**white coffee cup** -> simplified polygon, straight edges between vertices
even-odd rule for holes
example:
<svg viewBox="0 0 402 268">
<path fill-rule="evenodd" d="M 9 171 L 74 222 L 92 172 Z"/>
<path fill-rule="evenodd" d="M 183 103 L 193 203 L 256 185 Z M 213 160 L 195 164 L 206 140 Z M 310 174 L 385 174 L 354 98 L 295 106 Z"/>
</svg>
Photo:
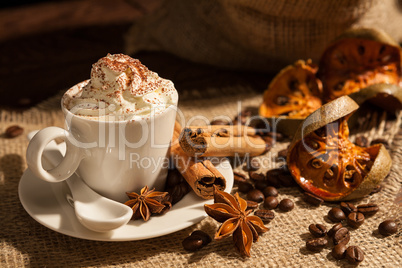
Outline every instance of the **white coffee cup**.
<svg viewBox="0 0 402 268">
<path fill-rule="evenodd" d="M 62 100 L 62 108 L 66 121 L 66 130 L 58 127 L 49 127 L 41 130 L 33 137 L 28 146 L 26 155 L 28 167 L 37 177 L 49 182 L 60 182 L 67 179 L 75 172 L 82 178 L 87 185 L 100 194 L 104 196 L 120 202 L 127 200 L 126 192 L 131 191 L 139 192 L 142 187 L 147 186 L 152 189 L 162 190 L 164 185 L 168 167 L 168 151 L 173 132 L 176 115 L 177 103 L 166 108 L 162 113 L 152 114 L 147 118 L 134 117 L 130 120 L 118 121 L 108 121 L 101 118 L 91 118 L 75 115 L 65 107 Z M 58 137 L 66 142 L 67 150 L 63 160 L 54 169 L 46 170 L 42 167 L 42 154 L 47 144 Z M 80 83 L 74 87 L 80 87 L 84 83 Z"/>
</svg>

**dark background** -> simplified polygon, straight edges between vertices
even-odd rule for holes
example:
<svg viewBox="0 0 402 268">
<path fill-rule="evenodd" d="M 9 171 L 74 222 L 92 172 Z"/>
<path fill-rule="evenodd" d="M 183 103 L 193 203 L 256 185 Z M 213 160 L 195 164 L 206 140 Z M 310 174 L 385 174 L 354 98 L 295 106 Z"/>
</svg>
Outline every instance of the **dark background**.
<svg viewBox="0 0 402 268">
<path fill-rule="evenodd" d="M 2 1 L 0 12 L 0 107 L 4 109 L 23 109 L 28 108 L 47 98 L 67 89 L 77 83 L 89 78 L 91 65 L 108 53 L 124 53 L 124 36 L 131 25 L 143 17 L 150 14 L 160 7 L 163 0 L 92 0 L 70 1 L 31 1 Z M 239 72 L 219 69 L 209 66 L 193 63 L 163 52 L 150 52 L 144 51 L 132 56 L 138 59 L 150 69 L 158 73 L 162 77 L 170 79 L 174 82 L 178 91 L 189 90 L 196 88 L 225 86 L 235 84 L 244 84 L 263 92 L 272 76 L 271 74 Z"/>
</svg>

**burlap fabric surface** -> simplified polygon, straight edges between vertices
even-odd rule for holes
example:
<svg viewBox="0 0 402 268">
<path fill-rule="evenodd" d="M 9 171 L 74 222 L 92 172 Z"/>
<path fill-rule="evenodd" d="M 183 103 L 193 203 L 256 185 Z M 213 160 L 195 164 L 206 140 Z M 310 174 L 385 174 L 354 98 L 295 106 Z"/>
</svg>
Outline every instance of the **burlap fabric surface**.
<svg viewBox="0 0 402 268">
<path fill-rule="evenodd" d="M 181 244 L 182 240 L 194 230 L 201 229 L 213 236 L 219 224 L 207 217 L 199 223 L 180 231 L 161 237 L 141 241 L 121 242 L 103 242 L 82 240 L 57 233 L 44 227 L 31 218 L 24 210 L 18 199 L 18 183 L 26 167 L 25 153 L 28 142 L 25 135 L 12 139 L 6 139 L 3 134 L 0 139 L 0 214 L 1 222 L 0 267 L 19 267 L 23 266 L 42 267 L 178 267 L 327 267 L 349 266 L 345 260 L 337 261 L 330 256 L 330 247 L 326 248 L 320 253 L 311 253 L 305 249 L 305 242 L 309 238 L 308 225 L 312 223 L 321 223 L 329 227 L 333 225 L 326 218 L 327 211 L 336 204 L 326 204 L 314 209 L 301 200 L 301 194 L 298 188 L 280 188 L 279 198 L 289 198 L 295 201 L 295 209 L 287 213 L 275 212 L 275 219 L 266 225 L 271 229 L 252 245 L 251 258 L 241 258 L 235 249 L 230 238 L 219 241 L 214 241 L 204 248 L 194 253 L 185 252 Z M 382 210 L 367 220 L 359 229 L 351 231 L 350 245 L 357 245 L 365 251 L 365 259 L 360 267 L 398 267 L 402 262 L 401 228 L 394 236 L 383 237 L 376 231 L 379 223 L 388 218 L 396 219 L 401 225 L 401 207 L 393 203 L 401 186 L 402 146 L 402 135 L 396 133 L 399 128 L 394 121 L 386 125 L 380 117 L 371 120 L 376 127 L 364 133 L 370 140 L 379 136 L 387 138 L 391 143 L 391 152 L 393 160 L 392 172 L 383 184 L 384 190 L 355 203 L 377 202 Z M 261 96 L 248 87 L 235 87 L 181 93 L 180 108 L 187 120 L 197 115 L 209 119 L 219 116 L 233 117 L 239 109 L 258 106 L 261 100 Z M 5 111 L 0 112 L 1 134 L 10 124 L 18 124 L 24 127 L 26 134 L 30 131 L 52 125 L 63 126 L 63 119 L 59 107 L 60 95 L 28 111 L 21 113 Z M 263 168 L 268 169 L 276 165 L 275 158 L 278 151 L 286 147 L 290 141 L 284 141 L 276 144 L 270 152 L 260 158 L 266 162 Z M 236 171 L 244 172 L 242 166 L 237 166 Z"/>
<path fill-rule="evenodd" d="M 400 1 L 392 0 L 306 0 L 302 1 L 292 0 L 281 1 L 271 0 L 206 0 L 198 1 L 176 0 L 167 0 L 157 12 L 133 25 L 127 36 L 126 52 L 132 54 L 141 50 L 162 50 L 196 62 L 205 63 L 226 68 L 274 71 L 299 59 L 306 59 L 310 58 L 317 61 L 326 46 L 332 40 L 348 28 L 359 27 L 376 27 L 383 30 L 393 37 L 397 42 L 402 42 L 402 34 L 400 27 L 402 20 Z"/>
</svg>

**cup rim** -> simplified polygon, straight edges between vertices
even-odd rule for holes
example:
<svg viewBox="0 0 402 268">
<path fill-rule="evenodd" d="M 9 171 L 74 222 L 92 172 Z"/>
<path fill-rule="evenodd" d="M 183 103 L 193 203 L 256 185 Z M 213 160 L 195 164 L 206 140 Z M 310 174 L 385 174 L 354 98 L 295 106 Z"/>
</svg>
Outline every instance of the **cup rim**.
<svg viewBox="0 0 402 268">
<path fill-rule="evenodd" d="M 66 117 L 68 116 L 71 117 L 90 122 L 109 123 L 114 123 L 114 124 L 118 123 L 123 124 L 130 122 L 136 122 L 144 120 L 150 120 L 154 118 L 159 117 L 172 110 L 168 108 L 175 107 L 176 107 L 176 111 L 177 113 L 178 99 L 178 95 L 175 102 L 175 103 L 167 107 L 161 112 L 148 117 L 144 117 L 140 119 L 111 120 L 100 120 L 100 117 L 96 117 L 96 115 L 92 120 L 90 117 L 86 117 L 78 115 L 73 113 L 68 109 L 66 108 L 65 103 L 66 97 L 66 93 L 70 90 L 75 87 L 82 86 L 82 87 L 89 83 L 90 79 L 87 79 L 76 84 L 69 88 L 63 95 L 61 99 L 61 108 Z"/>
</svg>

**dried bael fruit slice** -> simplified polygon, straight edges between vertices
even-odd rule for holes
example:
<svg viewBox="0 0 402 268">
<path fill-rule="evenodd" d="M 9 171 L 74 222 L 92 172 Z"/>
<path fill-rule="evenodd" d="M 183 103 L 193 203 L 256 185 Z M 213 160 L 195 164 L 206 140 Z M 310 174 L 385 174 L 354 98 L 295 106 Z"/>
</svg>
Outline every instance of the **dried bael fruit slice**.
<svg viewBox="0 0 402 268">
<path fill-rule="evenodd" d="M 298 60 L 297 62 L 282 69 L 273 79 L 264 93 L 263 98 L 263 102 L 260 106 L 259 110 L 259 114 L 263 117 L 267 118 L 273 128 L 279 132 L 289 136 L 293 136 L 299 124 L 312 112 L 321 107 L 322 103 L 321 99 L 322 95 L 322 85 L 320 80 L 316 78 L 317 66 L 313 64 L 310 59 L 306 62 L 302 60 Z"/>
<path fill-rule="evenodd" d="M 263 101 L 259 109 L 259 114 L 264 117 L 281 116 L 286 116 L 290 118 L 304 118 L 322 105 L 321 99 L 322 89 L 321 82 L 316 78 L 317 66 L 313 65 L 310 59 L 306 61 L 299 60 L 292 65 L 286 67 L 277 74 L 269 85 L 266 91 L 264 92 Z"/>
<path fill-rule="evenodd" d="M 369 28 L 359 28 L 347 31 L 330 44 L 325 50 L 319 62 L 319 69 L 317 76 L 322 80 L 324 91 L 324 101 L 329 101 L 341 96 L 350 94 L 370 85 L 379 83 L 396 84 L 400 84 L 401 66 L 401 48 L 392 38 L 382 31 Z"/>
<path fill-rule="evenodd" d="M 305 119 L 298 129 L 290 146 L 287 161 L 288 167 L 296 182 L 305 190 L 327 201 L 350 200 L 363 197 L 371 192 L 373 188 L 383 180 L 389 172 L 391 167 L 391 158 L 383 145 L 376 145 L 369 147 L 359 147 L 348 140 L 349 132 L 347 121 L 351 114 L 358 109 L 358 105 L 349 96 L 343 96 L 324 105 Z"/>
<path fill-rule="evenodd" d="M 386 84 L 383 83 L 371 85 L 358 91 L 351 94 L 349 96 L 360 105 L 367 101 L 391 113 L 394 113 L 402 109 L 402 89 L 400 86 L 392 84 Z"/>
</svg>

